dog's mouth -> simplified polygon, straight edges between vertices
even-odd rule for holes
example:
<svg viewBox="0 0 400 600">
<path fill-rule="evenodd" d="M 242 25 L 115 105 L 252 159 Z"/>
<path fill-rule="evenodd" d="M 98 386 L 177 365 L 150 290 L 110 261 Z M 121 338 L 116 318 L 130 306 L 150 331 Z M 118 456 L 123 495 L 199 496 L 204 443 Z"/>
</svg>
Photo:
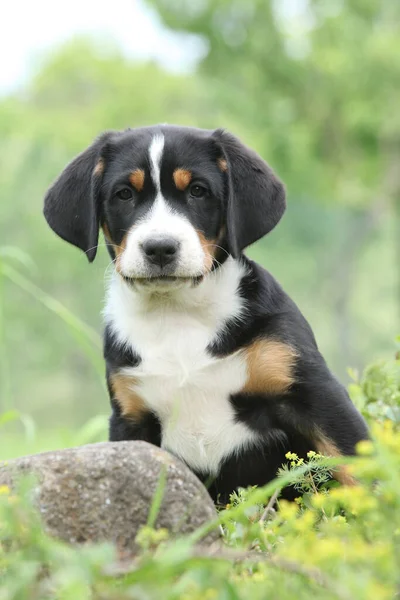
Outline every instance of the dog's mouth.
<svg viewBox="0 0 400 600">
<path fill-rule="evenodd" d="M 191 284 L 194 286 L 200 283 L 205 275 L 201 274 L 196 276 L 184 276 L 162 275 L 158 275 L 146 277 L 132 277 L 121 274 L 121 276 L 126 283 L 131 286 L 136 286 L 167 287 L 180 286 L 183 284 Z"/>
</svg>

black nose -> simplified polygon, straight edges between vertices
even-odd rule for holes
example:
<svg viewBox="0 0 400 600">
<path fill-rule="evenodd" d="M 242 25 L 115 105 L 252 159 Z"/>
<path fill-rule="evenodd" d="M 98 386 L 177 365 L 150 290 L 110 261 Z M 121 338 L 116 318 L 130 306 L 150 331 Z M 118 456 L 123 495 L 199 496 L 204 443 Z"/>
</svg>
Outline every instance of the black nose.
<svg viewBox="0 0 400 600">
<path fill-rule="evenodd" d="M 172 263 L 176 258 L 179 247 L 179 242 L 172 238 L 168 237 L 159 237 L 146 240 L 142 245 L 143 252 L 150 263 L 163 267 L 168 264 Z"/>
</svg>

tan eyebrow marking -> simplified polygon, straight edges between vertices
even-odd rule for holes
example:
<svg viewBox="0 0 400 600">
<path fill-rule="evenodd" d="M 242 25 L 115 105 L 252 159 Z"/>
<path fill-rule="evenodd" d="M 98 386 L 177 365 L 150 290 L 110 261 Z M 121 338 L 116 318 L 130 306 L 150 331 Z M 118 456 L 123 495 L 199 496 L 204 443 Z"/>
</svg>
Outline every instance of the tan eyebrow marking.
<svg viewBox="0 0 400 600">
<path fill-rule="evenodd" d="M 222 157 L 217 160 L 218 167 L 219 167 L 221 171 L 226 172 L 228 169 L 227 161 L 223 158 Z"/>
<path fill-rule="evenodd" d="M 130 182 L 135 189 L 139 192 L 143 190 L 145 178 L 145 174 L 144 170 L 140 169 L 136 169 L 130 174 L 129 178 Z"/>
<path fill-rule="evenodd" d="M 192 178 L 192 174 L 189 170 L 180 168 L 176 168 L 173 174 L 173 178 L 176 186 L 180 191 L 184 191 L 186 189 L 190 182 Z"/>
<path fill-rule="evenodd" d="M 100 158 L 95 167 L 92 174 L 97 176 L 102 174 L 104 170 L 105 166 L 105 163 L 103 159 L 101 158 Z"/>
</svg>

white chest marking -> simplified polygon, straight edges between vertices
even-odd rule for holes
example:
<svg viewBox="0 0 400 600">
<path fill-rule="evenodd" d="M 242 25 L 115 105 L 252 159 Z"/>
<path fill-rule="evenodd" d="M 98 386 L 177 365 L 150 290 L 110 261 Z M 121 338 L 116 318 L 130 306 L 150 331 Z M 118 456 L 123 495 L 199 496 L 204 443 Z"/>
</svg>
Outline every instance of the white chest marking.
<svg viewBox="0 0 400 600">
<path fill-rule="evenodd" d="M 239 318 L 245 308 L 236 291 L 244 269 L 231 258 L 218 271 L 210 274 L 202 284 L 196 288 L 179 290 L 179 302 L 161 299 L 151 305 L 119 279 L 112 279 L 105 315 L 120 341 L 130 344 L 143 360 L 137 368 L 124 369 L 124 373 L 136 379 L 133 387 L 147 405 L 159 417 L 162 427 L 162 446 L 180 457 L 192 468 L 202 472 L 217 473 L 222 460 L 229 455 L 257 442 L 257 435 L 244 424 L 236 422 L 234 412 L 228 397 L 242 388 L 247 380 L 246 364 L 242 355 L 236 354 L 220 359 L 213 357 L 205 350 L 229 318 Z"/>
</svg>

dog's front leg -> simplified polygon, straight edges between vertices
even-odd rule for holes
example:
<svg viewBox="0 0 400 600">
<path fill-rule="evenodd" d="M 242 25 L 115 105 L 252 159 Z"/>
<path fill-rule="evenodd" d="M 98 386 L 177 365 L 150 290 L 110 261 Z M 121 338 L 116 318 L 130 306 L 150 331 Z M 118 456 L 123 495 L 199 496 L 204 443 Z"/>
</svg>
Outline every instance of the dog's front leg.
<svg viewBox="0 0 400 600">
<path fill-rule="evenodd" d="M 161 445 L 161 429 L 159 421 L 155 415 L 148 411 L 144 412 L 135 416 L 124 416 L 121 411 L 121 408 L 117 400 L 111 400 L 112 410 L 112 414 L 109 421 L 109 441 L 117 441 L 140 440 L 146 441 L 157 446 Z"/>
</svg>

